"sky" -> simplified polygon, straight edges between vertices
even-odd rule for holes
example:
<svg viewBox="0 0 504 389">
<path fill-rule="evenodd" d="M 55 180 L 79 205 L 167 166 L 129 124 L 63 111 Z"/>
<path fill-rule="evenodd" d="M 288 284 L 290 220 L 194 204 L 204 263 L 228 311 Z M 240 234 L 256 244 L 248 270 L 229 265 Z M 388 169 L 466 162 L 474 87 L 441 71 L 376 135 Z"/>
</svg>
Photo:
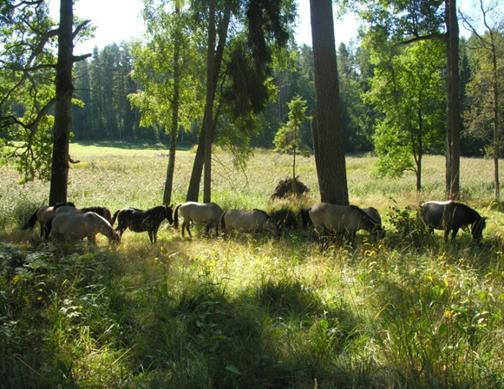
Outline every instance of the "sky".
<svg viewBox="0 0 504 389">
<path fill-rule="evenodd" d="M 78 0 L 74 7 L 74 14 L 82 19 L 90 19 L 96 28 L 95 37 L 84 42 L 77 42 L 74 52 L 77 54 L 90 53 L 96 45 L 100 49 L 109 44 L 141 38 L 145 30 L 141 13 L 143 5 L 143 0 Z M 298 44 L 307 44 L 311 46 L 311 34 L 309 0 L 299 0 L 298 14 L 300 15 L 295 32 L 295 37 Z M 351 15 L 347 15 L 343 19 L 335 21 L 339 28 L 335 35 L 337 44 L 341 42 L 348 42 L 357 36 L 357 20 Z M 55 20 L 59 20 L 59 6 L 60 0 L 48 0 L 51 15 Z"/>
<path fill-rule="evenodd" d="M 74 14 L 82 19 L 90 19 L 96 29 L 94 38 L 90 39 L 85 42 L 77 42 L 74 51 L 77 55 L 91 52 L 95 46 L 100 49 L 109 44 L 141 38 L 145 31 L 141 14 L 144 0 L 78 0 L 75 5 Z M 312 45 L 310 19 L 309 0 L 299 0 L 298 9 L 299 16 L 295 30 L 295 39 L 299 45 L 303 44 Z M 357 37 L 358 20 L 352 14 L 348 14 L 339 19 L 334 15 L 336 45 L 342 42 L 347 43 Z M 459 0 L 458 5 L 464 13 L 473 13 L 477 8 L 475 0 Z M 60 0 L 48 0 L 51 15 L 55 20 L 59 19 L 58 11 Z M 466 37 L 470 34 L 460 25 L 460 33 Z"/>
</svg>

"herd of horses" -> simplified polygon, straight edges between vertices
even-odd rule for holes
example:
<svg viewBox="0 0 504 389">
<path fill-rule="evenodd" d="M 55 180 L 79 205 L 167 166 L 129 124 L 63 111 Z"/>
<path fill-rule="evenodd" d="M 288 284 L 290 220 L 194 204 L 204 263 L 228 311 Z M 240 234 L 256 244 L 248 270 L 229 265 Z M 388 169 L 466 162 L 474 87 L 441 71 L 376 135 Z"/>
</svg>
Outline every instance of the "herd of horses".
<svg viewBox="0 0 504 389">
<path fill-rule="evenodd" d="M 363 230 L 369 232 L 373 239 L 382 238 L 385 233 L 379 212 L 374 208 L 361 208 L 354 205 L 336 205 L 323 202 L 301 210 L 296 216 L 289 211 L 281 210 L 268 213 L 260 209 L 246 210 L 233 209 L 224 211 L 217 203 L 184 202 L 175 207 L 163 205 L 144 210 L 136 208 L 121 208 L 113 214 L 105 207 L 77 208 L 72 201 L 38 208 L 22 228 L 31 230 L 38 222 L 40 226 L 40 235 L 43 240 L 51 239 L 57 242 L 82 240 L 86 237 L 91 244 L 96 244 L 96 235 L 100 233 L 107 237 L 111 246 L 119 243 L 124 232 L 128 229 L 134 232 L 147 232 L 151 243 L 155 243 L 160 225 L 165 220 L 176 228 L 179 228 L 179 217 L 183 218 L 181 234 L 185 238 L 185 230 L 191 238 L 190 226 L 194 223 L 204 225 L 208 236 L 211 228 L 215 228 L 215 236 L 219 236 L 219 226 L 224 236 L 233 232 L 242 233 L 251 233 L 266 232 L 278 239 L 283 228 L 290 228 L 300 225 L 305 229 L 311 224 L 318 237 L 330 236 L 342 237 L 353 243 L 357 232 Z M 427 201 L 420 206 L 419 217 L 430 230 L 439 229 L 444 231 L 444 238 L 447 242 L 450 231 L 454 240 L 459 229 L 469 226 L 474 240 L 479 241 L 486 224 L 486 218 L 480 216 L 478 212 L 463 203 L 451 201 Z M 117 228 L 113 227 L 117 220 Z"/>
</svg>

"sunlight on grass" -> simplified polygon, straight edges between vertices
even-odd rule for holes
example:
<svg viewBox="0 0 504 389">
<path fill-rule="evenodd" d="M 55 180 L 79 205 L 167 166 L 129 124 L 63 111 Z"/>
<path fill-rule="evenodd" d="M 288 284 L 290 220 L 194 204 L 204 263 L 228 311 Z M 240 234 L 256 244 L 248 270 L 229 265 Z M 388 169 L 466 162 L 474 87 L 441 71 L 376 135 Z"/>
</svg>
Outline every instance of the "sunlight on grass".
<svg viewBox="0 0 504 389">
<path fill-rule="evenodd" d="M 6 386 L 161 387 L 278 387 L 500 387 L 504 385 L 504 357 L 500 346 L 504 340 L 504 273 L 503 214 L 493 202 L 491 160 L 463 159 L 461 175 L 464 199 L 489 218 L 482 245 L 473 244 L 467 232 L 445 246 L 440 234 L 429 237 L 421 234 L 401 236 L 391 207 L 416 206 L 424 200 L 444 198 L 444 157 L 428 156 L 425 160 L 424 192 L 419 197 L 414 190 L 414 177 L 409 175 L 396 179 L 374 177 L 372 156 L 347 158 L 350 195 L 353 203 L 380 209 L 388 235 L 373 244 L 366 233 L 359 234 L 356 246 L 329 244 L 324 250 L 314 239 L 311 230 L 286 231 L 278 241 L 266 236 L 239 235 L 228 239 L 205 237 L 201 227 L 193 228 L 193 240 L 180 238 L 180 231 L 162 223 L 156 244 L 150 244 L 146 233 L 125 232 L 119 248 L 110 251 L 106 238 L 99 236 L 97 249 L 84 242 L 59 251 L 51 244 L 41 243 L 36 233 L 18 229 L 38 206 L 47 201 L 48 185 L 38 181 L 19 186 L 16 173 L 7 167 L 0 168 L 4 184 L 0 189 L 0 305 L 2 325 L 0 332 L 0 370 L 7 373 Z M 70 170 L 69 198 L 79 206 L 104 205 L 114 210 L 128 206 L 145 208 L 160 204 L 168 154 L 162 145 L 72 144 L 72 157 L 81 161 Z M 299 158 L 299 179 L 312 189 L 308 198 L 298 203 L 269 200 L 277 182 L 290 175 L 290 157 L 258 149 L 243 172 L 234 171 L 229 154 L 218 149 L 215 155 L 213 197 L 224 208 L 298 209 L 317 201 L 318 189 L 313 158 Z M 184 199 L 195 151 L 178 151 L 173 202 Z"/>
</svg>

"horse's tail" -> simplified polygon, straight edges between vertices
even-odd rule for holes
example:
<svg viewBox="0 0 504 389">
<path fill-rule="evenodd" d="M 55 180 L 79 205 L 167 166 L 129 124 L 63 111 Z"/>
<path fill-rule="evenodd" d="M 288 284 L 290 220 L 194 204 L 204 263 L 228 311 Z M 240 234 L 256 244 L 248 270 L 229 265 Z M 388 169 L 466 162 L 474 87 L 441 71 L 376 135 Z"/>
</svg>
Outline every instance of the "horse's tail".
<svg viewBox="0 0 504 389">
<path fill-rule="evenodd" d="M 178 212 L 179 208 L 182 204 L 183 203 L 176 205 L 174 212 L 174 218 L 173 216 L 174 222 L 174 226 L 177 230 L 178 228 L 179 223 L 178 220 Z"/>
<path fill-rule="evenodd" d="M 111 226 L 113 226 L 119 213 L 122 210 L 120 209 L 118 210 L 114 213 L 110 222 Z"/>
<path fill-rule="evenodd" d="M 301 217 L 302 219 L 302 223 L 303 229 L 306 229 L 308 226 L 311 220 L 309 214 L 310 208 L 304 208 L 300 210 Z"/>
<path fill-rule="evenodd" d="M 37 220 L 37 217 L 38 209 L 37 209 L 30 218 L 23 226 L 22 229 L 24 230 L 31 229 L 34 227 Z"/>
<path fill-rule="evenodd" d="M 222 214 L 220 220 L 221 230 L 224 234 L 226 232 L 225 215 L 227 211 L 224 211 Z"/>
<path fill-rule="evenodd" d="M 52 229 L 52 222 L 56 215 L 53 215 L 44 223 L 42 227 L 41 236 L 43 240 L 48 240 Z"/>
</svg>

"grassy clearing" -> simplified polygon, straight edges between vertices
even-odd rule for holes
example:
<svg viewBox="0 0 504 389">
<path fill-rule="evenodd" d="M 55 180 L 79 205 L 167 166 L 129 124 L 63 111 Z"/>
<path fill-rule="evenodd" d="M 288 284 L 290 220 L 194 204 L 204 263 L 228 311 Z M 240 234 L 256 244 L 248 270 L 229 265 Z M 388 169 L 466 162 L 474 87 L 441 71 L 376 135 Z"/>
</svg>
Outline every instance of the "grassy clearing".
<svg viewBox="0 0 504 389">
<path fill-rule="evenodd" d="M 347 160 L 351 198 L 355 204 L 376 206 L 382 213 L 388 233 L 383 241 L 371 244 L 363 234 L 355 247 L 331 246 L 323 253 L 307 231 L 290 232 L 276 242 L 265 236 L 218 240 L 202 238 L 200 230 L 192 241 L 184 241 L 170 228 L 161 229 L 157 245 L 149 245 L 147 235 L 126 232 L 117 251 L 108 251 L 104 238 L 97 249 L 78 244 L 63 254 L 50 245 L 41 244 L 32 234 L 18 231 L 20 223 L 48 196 L 47 184 L 38 182 L 19 187 L 15 173 L 7 167 L 0 168 L 3 182 L 0 192 L 0 275 L 0 375 L 5 386 L 162 387 L 323 387 L 495 387 L 504 386 L 504 286 L 502 213 L 492 206 L 491 161 L 462 159 L 462 180 L 464 199 L 490 218 L 482 246 L 472 245 L 469 234 L 463 232 L 456 242 L 445 246 L 440 235 L 433 237 L 397 232 L 413 221 L 412 216 L 390 210 L 394 204 L 400 209 L 418 204 L 412 175 L 395 180 L 374 178 L 371 171 L 373 157 L 351 157 Z M 166 164 L 166 152 L 160 148 L 102 147 L 98 145 L 71 145 L 72 158 L 82 160 L 71 172 L 69 196 L 78 206 L 104 205 L 114 209 L 125 206 L 149 207 L 160 203 Z M 274 208 L 268 199 L 277 181 L 290 175 L 290 158 L 258 150 L 243 173 L 233 171 L 229 154 L 216 152 L 214 198 L 225 207 Z M 424 199 L 443 198 L 443 157 L 426 157 Z M 193 157 L 191 150 L 178 153 L 175 193 L 176 202 L 184 197 Z M 312 189 L 312 202 L 316 199 L 317 188 L 313 159 L 300 159 L 300 179 Z"/>
</svg>

